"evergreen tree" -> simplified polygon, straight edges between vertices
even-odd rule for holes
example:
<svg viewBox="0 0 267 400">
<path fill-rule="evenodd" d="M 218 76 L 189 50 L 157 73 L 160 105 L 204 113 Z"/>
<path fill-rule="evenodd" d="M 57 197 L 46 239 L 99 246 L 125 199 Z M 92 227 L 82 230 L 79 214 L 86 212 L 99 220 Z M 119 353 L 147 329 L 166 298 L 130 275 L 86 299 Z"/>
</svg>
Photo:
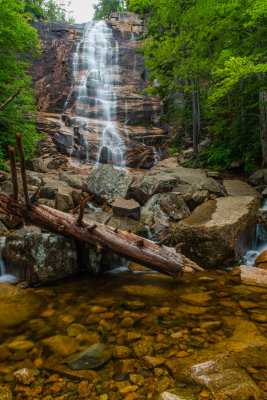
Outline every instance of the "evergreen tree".
<svg viewBox="0 0 267 400">
<path fill-rule="evenodd" d="M 18 96 L 0 111 L 0 163 L 3 168 L 3 160 L 7 157 L 8 151 L 8 144 L 15 144 L 15 133 L 20 132 L 22 136 L 26 157 L 31 157 L 34 151 L 37 135 L 35 128 L 35 102 L 31 85 L 31 78 L 27 72 L 29 64 L 28 59 L 29 55 L 37 56 L 39 51 L 38 36 L 36 30 L 30 26 L 25 18 L 22 14 L 24 9 L 24 3 L 19 0 L 0 0 L 0 101 L 1 105 L 21 88 L 21 90 Z"/>
<path fill-rule="evenodd" d="M 266 92 L 264 88 L 266 81 L 266 16 L 267 7 L 266 2 L 247 0 L 226 0 L 222 3 L 215 0 L 202 0 L 178 2 L 171 0 L 130 0 L 130 9 L 147 15 L 148 32 L 144 50 L 148 68 L 151 72 L 152 91 L 156 92 L 164 99 L 169 115 L 175 114 L 183 124 L 185 136 L 189 132 L 194 140 L 194 152 L 197 157 L 197 140 L 204 134 L 213 137 L 213 144 L 204 156 L 208 163 L 216 167 L 228 167 L 233 160 L 243 159 L 247 170 L 251 169 L 259 159 L 260 140 L 261 138 L 262 158 L 267 164 L 267 139 Z M 158 85 L 153 88 L 153 82 L 156 78 Z"/>
<path fill-rule="evenodd" d="M 95 13 L 93 18 L 94 20 L 98 20 L 105 19 L 110 17 L 111 13 L 119 11 L 123 11 L 127 8 L 128 4 L 128 0 L 99 0 L 98 4 L 94 5 L 95 11 Z"/>
</svg>

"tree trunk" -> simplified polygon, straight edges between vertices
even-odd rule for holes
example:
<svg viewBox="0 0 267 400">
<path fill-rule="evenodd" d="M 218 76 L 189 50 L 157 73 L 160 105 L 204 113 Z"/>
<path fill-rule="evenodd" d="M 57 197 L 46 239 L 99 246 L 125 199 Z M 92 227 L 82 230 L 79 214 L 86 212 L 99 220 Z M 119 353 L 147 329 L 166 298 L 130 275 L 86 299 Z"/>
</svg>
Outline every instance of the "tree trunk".
<svg viewBox="0 0 267 400">
<path fill-rule="evenodd" d="M 193 149 L 195 158 L 198 158 L 198 140 L 197 123 L 197 111 L 196 100 L 194 83 L 192 80 L 192 103 L 193 121 Z"/>
<path fill-rule="evenodd" d="M 43 205 L 37 205 L 33 204 L 29 207 L 23 203 L 19 203 L 11 199 L 5 193 L 0 193 L 0 208 L 3 212 L 17 216 L 46 230 L 58 233 L 84 241 L 97 246 L 98 250 L 103 249 L 117 254 L 123 257 L 143 265 L 149 268 L 171 276 L 175 278 L 184 272 L 186 266 L 198 270 L 202 269 L 196 265 L 188 263 L 186 259 L 179 254 L 177 254 L 175 249 L 160 245 L 146 239 L 141 238 L 131 233 L 115 229 L 93 221 L 84 221 L 78 220 L 72 215 L 61 212 Z"/>
<path fill-rule="evenodd" d="M 263 165 L 264 163 L 266 167 L 267 165 L 267 94 L 266 89 L 265 91 L 262 87 L 259 93 L 259 97 L 260 117 L 260 138 L 262 150 L 263 160 Z"/>
</svg>

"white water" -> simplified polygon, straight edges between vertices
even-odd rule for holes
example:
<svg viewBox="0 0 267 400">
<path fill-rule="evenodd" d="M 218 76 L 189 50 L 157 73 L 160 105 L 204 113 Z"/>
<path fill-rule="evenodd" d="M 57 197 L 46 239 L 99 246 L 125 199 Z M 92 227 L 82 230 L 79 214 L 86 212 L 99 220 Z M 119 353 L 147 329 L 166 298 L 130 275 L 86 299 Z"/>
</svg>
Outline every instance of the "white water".
<svg viewBox="0 0 267 400">
<path fill-rule="evenodd" d="M 83 132 L 84 136 L 83 151 L 86 154 L 85 161 L 91 161 L 90 156 L 89 135 L 98 145 L 98 153 L 96 159 L 96 167 L 100 162 L 110 163 L 121 167 L 125 167 L 125 148 L 124 143 L 118 132 L 116 120 L 117 108 L 117 89 L 119 77 L 119 47 L 118 42 L 113 39 L 112 29 L 108 27 L 106 21 L 88 22 L 84 35 L 75 52 L 73 62 L 73 86 L 72 91 L 67 100 L 65 107 L 67 109 L 73 96 L 76 98 L 70 114 L 75 115 L 75 120 L 78 126 L 83 126 L 85 117 L 89 122 L 87 133 Z M 75 153 L 75 137 L 73 133 L 73 139 L 71 155 L 71 161 L 76 161 L 72 158 L 78 156 Z M 90 126 L 90 125 L 94 125 L 93 134 Z"/>
<path fill-rule="evenodd" d="M 252 247 L 246 254 L 243 258 L 244 264 L 247 265 L 254 265 L 255 260 L 261 252 L 267 250 L 267 244 L 266 237 L 267 235 L 262 225 L 258 224 L 256 227 L 255 233 L 255 237 L 253 242 Z M 266 199 L 262 206 L 259 210 L 259 215 L 263 215 L 262 214 L 267 212 L 267 202 Z"/>
<path fill-rule="evenodd" d="M 2 252 L 6 242 L 6 238 L 4 237 L 0 237 L 0 283 L 15 283 L 17 280 L 18 279 L 14 276 L 9 274 L 6 274 L 5 269 L 5 264 L 3 259 L 2 258 Z"/>
</svg>

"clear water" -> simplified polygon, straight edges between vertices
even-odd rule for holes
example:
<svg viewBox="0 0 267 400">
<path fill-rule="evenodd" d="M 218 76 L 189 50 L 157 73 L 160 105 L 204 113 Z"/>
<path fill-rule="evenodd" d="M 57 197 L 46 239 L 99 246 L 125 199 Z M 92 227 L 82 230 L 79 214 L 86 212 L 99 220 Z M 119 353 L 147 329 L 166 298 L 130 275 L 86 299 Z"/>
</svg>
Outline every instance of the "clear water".
<svg viewBox="0 0 267 400">
<path fill-rule="evenodd" d="M 0 287 L 0 386 L 10 387 L 14 399 L 24 398 L 38 400 L 66 399 L 115 400 L 131 399 L 144 400 L 158 400 L 159 392 L 170 391 L 188 400 L 211 400 L 223 398 L 220 390 L 211 392 L 187 380 L 182 371 L 190 364 L 215 360 L 219 354 L 238 351 L 251 341 L 261 340 L 267 329 L 267 321 L 263 311 L 267 309 L 267 289 L 245 286 L 225 272 L 209 271 L 208 275 L 202 272 L 176 280 L 157 274 L 121 272 L 98 277 L 82 277 L 75 280 L 62 282 L 50 286 L 11 292 L 11 296 Z M 67 365 L 69 359 L 96 342 L 102 342 L 108 347 L 112 356 L 109 362 L 96 370 L 70 370 Z M 23 367 L 34 369 L 35 381 L 28 385 L 16 385 L 13 372 Z M 266 369 L 257 367 L 248 372 L 256 386 L 261 387 Z M 148 365 L 143 356 L 151 356 L 162 359 L 162 364 L 154 368 Z M 137 397 L 126 396 L 123 387 L 129 387 Z M 172 369 L 170 365 L 177 365 L 177 373 Z M 89 393 L 82 397 L 82 388 Z M 134 380 L 138 379 L 139 384 L 135 385 Z M 22 392 L 23 397 L 15 397 Z"/>
</svg>

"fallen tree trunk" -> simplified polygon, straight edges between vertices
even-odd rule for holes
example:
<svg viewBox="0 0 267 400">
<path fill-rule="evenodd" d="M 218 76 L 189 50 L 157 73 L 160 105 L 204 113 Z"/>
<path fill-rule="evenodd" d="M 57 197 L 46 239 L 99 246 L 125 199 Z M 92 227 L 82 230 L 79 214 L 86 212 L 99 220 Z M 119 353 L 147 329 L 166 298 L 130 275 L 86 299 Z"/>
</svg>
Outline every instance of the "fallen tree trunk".
<svg viewBox="0 0 267 400">
<path fill-rule="evenodd" d="M 170 248 L 162 245 L 158 245 L 150 240 L 144 239 L 131 233 L 114 228 L 92 221 L 80 221 L 72 215 L 51 208 L 43 205 L 33 204 L 29 207 L 25 203 L 15 201 L 3 193 L 0 193 L 0 209 L 9 215 L 14 215 L 42 228 L 57 233 L 81 240 L 97 246 L 98 250 L 102 250 L 110 251 L 128 259 L 141 264 L 149 268 L 171 276 L 175 278 L 179 275 L 183 273 L 187 263 L 185 258 L 176 252 L 175 248 Z M 191 268 L 196 269 L 192 264 L 188 263 Z"/>
</svg>

